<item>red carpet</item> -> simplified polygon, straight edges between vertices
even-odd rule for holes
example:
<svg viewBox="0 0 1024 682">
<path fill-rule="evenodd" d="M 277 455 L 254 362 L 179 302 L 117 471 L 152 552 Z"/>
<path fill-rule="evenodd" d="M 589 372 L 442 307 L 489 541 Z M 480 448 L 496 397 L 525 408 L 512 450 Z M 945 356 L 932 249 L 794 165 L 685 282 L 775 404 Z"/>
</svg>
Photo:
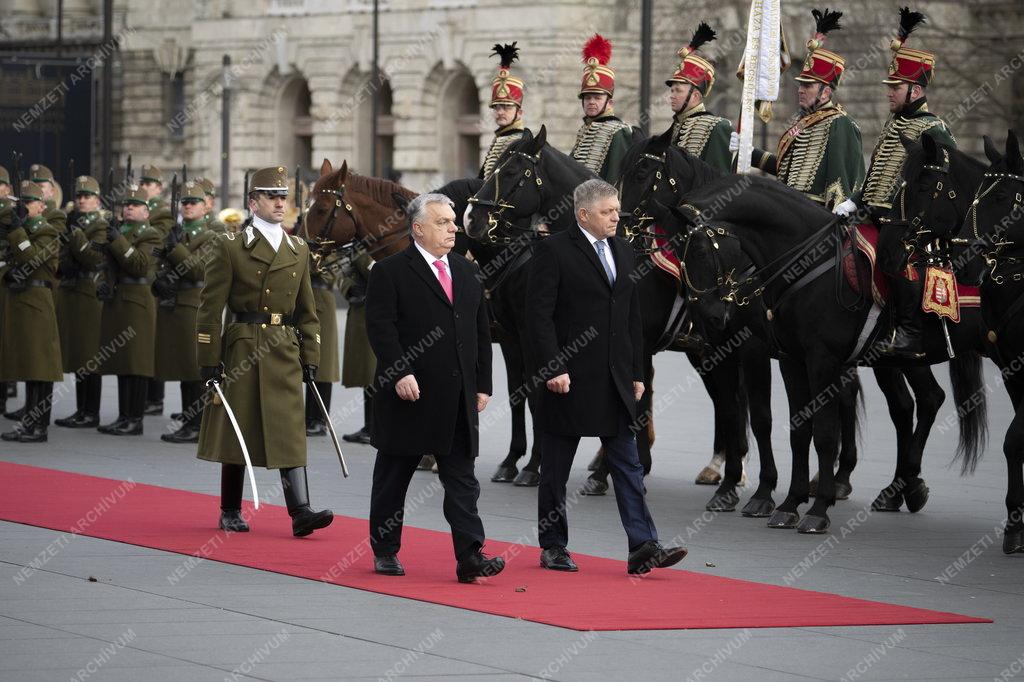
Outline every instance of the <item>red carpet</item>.
<svg viewBox="0 0 1024 682">
<path fill-rule="evenodd" d="M 332 526 L 304 539 L 292 538 L 286 509 L 266 504 L 252 517 L 250 533 L 229 535 L 214 528 L 219 500 L 203 494 L 0 462 L 0 519 L 167 551 L 385 594 L 580 630 L 692 629 L 992 622 L 984 619 L 676 570 L 657 571 L 644 579 L 630 579 L 623 561 L 576 554 L 579 574 L 559 574 L 540 569 L 538 547 L 488 541 L 486 552 L 505 555 L 509 567 L 499 576 L 484 583 L 465 585 L 456 583 L 450 536 L 440 532 L 406 527 L 401 557 L 409 575 L 400 579 L 374 575 L 365 519 L 337 517 Z M 191 562 L 182 562 L 177 574 L 152 576 L 162 584 L 186 579 Z M 440 504 L 439 495 L 428 504 Z"/>
</svg>

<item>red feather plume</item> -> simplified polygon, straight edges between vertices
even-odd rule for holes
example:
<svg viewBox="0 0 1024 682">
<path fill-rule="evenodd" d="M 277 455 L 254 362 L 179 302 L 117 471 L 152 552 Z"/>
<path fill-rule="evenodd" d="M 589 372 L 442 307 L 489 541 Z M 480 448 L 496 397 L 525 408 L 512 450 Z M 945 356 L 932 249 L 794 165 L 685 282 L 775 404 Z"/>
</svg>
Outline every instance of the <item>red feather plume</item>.
<svg viewBox="0 0 1024 682">
<path fill-rule="evenodd" d="M 610 60 L 612 52 L 612 46 L 611 42 L 599 34 L 596 34 L 586 42 L 582 51 L 582 61 L 586 64 L 591 57 L 596 58 L 599 64 L 606 65 Z"/>
</svg>

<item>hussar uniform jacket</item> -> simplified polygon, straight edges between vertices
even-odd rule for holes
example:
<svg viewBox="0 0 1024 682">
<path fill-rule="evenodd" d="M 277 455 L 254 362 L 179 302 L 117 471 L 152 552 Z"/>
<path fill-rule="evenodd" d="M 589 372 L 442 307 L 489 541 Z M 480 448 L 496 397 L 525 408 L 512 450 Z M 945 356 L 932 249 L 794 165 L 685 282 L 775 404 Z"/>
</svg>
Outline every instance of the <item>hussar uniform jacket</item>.
<svg viewBox="0 0 1024 682">
<path fill-rule="evenodd" d="M 632 136 L 632 128 L 614 115 L 606 114 L 590 119 L 585 118 L 583 124 L 577 133 L 570 155 L 606 181 L 613 185 L 617 183 L 622 172 L 621 163 L 630 147 Z"/>
<path fill-rule="evenodd" d="M 729 148 L 732 126 L 729 120 L 712 114 L 705 109 L 704 105 L 700 104 L 686 111 L 676 113 L 673 120 L 671 142 L 724 173 L 728 173 L 732 164 L 732 156 Z"/>
<path fill-rule="evenodd" d="M 514 143 L 521 139 L 526 129 L 521 119 L 495 131 L 495 136 L 485 155 L 478 177 L 487 181 L 496 168 L 498 161 L 507 149 Z"/>
</svg>

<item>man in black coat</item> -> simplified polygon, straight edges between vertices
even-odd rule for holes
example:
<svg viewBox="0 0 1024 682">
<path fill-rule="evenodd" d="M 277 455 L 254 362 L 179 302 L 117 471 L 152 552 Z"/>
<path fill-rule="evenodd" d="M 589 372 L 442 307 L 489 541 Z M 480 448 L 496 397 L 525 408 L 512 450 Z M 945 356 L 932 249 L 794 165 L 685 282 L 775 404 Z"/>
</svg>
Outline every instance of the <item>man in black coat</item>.
<svg viewBox="0 0 1024 682">
<path fill-rule="evenodd" d="M 636 418 L 638 401 L 644 392 L 640 308 L 633 270 L 633 256 L 629 245 L 615 237 L 620 207 L 615 188 L 598 178 L 583 182 L 574 192 L 574 207 L 579 226 L 542 240 L 532 261 L 527 294 L 528 305 L 527 327 L 537 365 L 537 376 L 544 380 L 538 413 L 541 457 L 538 524 L 542 567 L 572 572 L 578 569 L 567 550 L 566 484 L 581 436 L 600 436 L 612 477 L 618 509 L 629 542 L 628 573 L 639 574 L 678 563 L 686 554 L 686 549 L 661 547 L 646 501 L 642 470 L 631 425 Z"/>
<path fill-rule="evenodd" d="M 491 347 L 488 318 L 477 266 L 452 251 L 457 230 L 452 202 L 442 194 L 421 194 L 407 207 L 413 241 L 409 248 L 374 265 L 370 271 L 366 303 L 367 334 L 377 360 L 374 386 L 372 443 L 378 450 L 373 477 L 370 517 L 370 538 L 378 574 L 405 575 L 398 558 L 406 492 L 422 455 L 435 454 L 440 479 L 445 491 L 443 511 L 451 527 L 460 583 L 495 575 L 505 567 L 503 558 L 487 558 L 480 552 L 486 537 L 476 506 L 480 490 L 474 471 L 474 460 L 478 453 L 478 412 L 484 409 L 491 393 Z"/>
</svg>

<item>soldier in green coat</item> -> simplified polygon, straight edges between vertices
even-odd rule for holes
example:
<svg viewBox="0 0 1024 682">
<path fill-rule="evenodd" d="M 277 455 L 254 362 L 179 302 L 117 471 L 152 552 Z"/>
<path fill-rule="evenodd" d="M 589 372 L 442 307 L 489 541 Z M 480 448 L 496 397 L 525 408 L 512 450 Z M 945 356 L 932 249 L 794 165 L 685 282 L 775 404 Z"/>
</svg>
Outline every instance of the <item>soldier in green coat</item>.
<svg viewBox="0 0 1024 682">
<path fill-rule="evenodd" d="M 333 383 L 340 381 L 339 345 L 338 341 L 336 301 L 333 291 L 338 279 L 337 273 L 327 268 L 311 272 L 311 282 L 317 315 L 320 324 L 321 344 L 320 362 L 316 374 L 316 386 L 326 407 L 330 410 Z M 306 436 L 326 436 L 328 432 L 325 419 L 312 393 L 312 388 L 306 386 Z"/>
<path fill-rule="evenodd" d="M 570 155 L 611 184 L 616 185 L 622 172 L 621 163 L 631 145 L 632 128 L 613 114 L 614 72 L 609 65 L 612 48 L 611 43 L 596 33 L 583 47 L 583 59 L 585 66 L 579 96 L 583 109 L 584 121 L 578 133 Z"/>
<path fill-rule="evenodd" d="M 69 233 L 60 268 L 60 284 L 55 295 L 64 373 L 73 373 L 76 386 L 76 411 L 68 417 L 54 421 L 57 426 L 72 428 L 96 428 L 99 424 L 99 413 L 102 383 L 102 375 L 97 372 L 103 305 L 97 295 L 97 280 L 105 259 L 103 248 L 106 242 L 108 224 L 100 209 L 100 185 L 93 177 L 81 176 L 75 180 L 75 209 L 69 216 Z"/>
<path fill-rule="evenodd" d="M 921 50 L 906 48 L 904 44 L 911 33 L 925 19 L 922 14 L 903 8 L 900 12 L 899 36 L 889 44 L 894 53 L 888 72 L 888 77 L 882 81 L 887 87 L 890 114 L 876 142 L 862 190 L 834 208 L 834 212 L 840 215 L 851 215 L 863 209 L 874 224 L 891 209 L 902 179 L 902 170 L 908 152 L 901 141 L 905 138 L 916 141 L 926 134 L 940 146 L 956 149 L 956 142 L 945 123 L 927 108 L 926 89 L 934 73 L 935 54 Z M 889 278 L 893 316 L 893 331 L 889 341 L 882 349 L 884 354 L 911 359 L 923 357 L 921 334 L 923 283 L 920 279 L 909 279 L 904 226 L 881 226 L 878 247 L 878 265 Z"/>
<path fill-rule="evenodd" d="M 141 169 L 139 186 L 145 192 L 149 209 L 149 225 L 159 231 L 161 238 L 166 239 L 177 218 L 177 207 L 171 207 L 162 196 L 164 187 L 162 170 L 154 165 L 143 165 Z M 155 378 L 148 378 L 147 383 L 147 394 L 144 414 L 156 416 L 162 414 L 164 397 L 164 382 Z M 159 268 L 161 258 L 156 264 Z"/>
<path fill-rule="evenodd" d="M 6 168 L 0 165 L 0 230 L 4 230 L 6 226 L 10 226 L 13 216 L 13 207 L 14 203 L 10 196 L 11 192 L 10 177 Z M 3 300 L 6 294 L 6 286 L 3 280 L 3 275 L 8 267 L 9 254 L 6 240 L 0 239 L 0 329 L 3 324 L 2 312 L 3 308 Z M 9 387 L 16 385 L 5 382 L 0 382 L 0 413 L 6 413 Z"/>
<path fill-rule="evenodd" d="M 154 252 L 162 243 L 160 233 L 148 224 L 149 208 L 145 192 L 136 186 L 131 186 L 123 201 L 123 222 L 119 225 L 112 222 L 108 227 L 106 253 L 113 280 L 113 291 L 110 299 L 105 301 L 101 321 L 101 372 L 105 375 L 116 375 L 118 379 L 119 414 L 115 421 L 97 428 L 100 432 L 118 436 L 142 434 L 146 392 L 146 379 L 154 375 L 154 359 L 156 304 L 150 289 L 156 266 Z"/>
<path fill-rule="evenodd" d="M 362 253 L 343 269 L 341 290 L 348 303 L 343 350 L 342 385 L 347 388 L 363 388 L 364 424 L 358 431 L 341 436 L 346 442 L 370 444 L 373 424 L 372 387 L 376 366 L 376 360 L 367 333 L 365 306 L 369 273 L 374 261 L 368 253 Z"/>
<path fill-rule="evenodd" d="M 723 172 L 728 174 L 732 165 L 732 157 L 729 147 L 732 126 L 729 120 L 712 114 L 706 110 L 704 102 L 713 87 L 715 76 L 713 65 L 696 52 L 705 43 L 715 40 L 716 34 L 705 22 L 701 22 L 688 45 L 678 51 L 681 61 L 672 76 L 664 82 L 670 89 L 669 101 L 674 111 L 671 142 Z"/>
<path fill-rule="evenodd" d="M 160 381 L 180 381 L 182 411 L 179 419 L 181 426 L 175 432 L 161 435 L 162 441 L 176 443 L 197 443 L 204 404 L 203 390 L 195 348 L 196 316 L 204 284 L 205 264 L 214 256 L 215 236 L 207 227 L 202 185 L 194 180 L 183 184 L 180 201 L 183 222 L 174 225 L 164 242 L 162 257 L 153 288 L 158 300 L 156 327 L 155 378 Z"/>
<path fill-rule="evenodd" d="M 44 190 L 35 182 L 23 181 L 20 190 L 20 206 L 15 210 L 24 212 L 24 223 L 17 211 L 3 229 L 9 248 L 10 265 L 3 275 L 8 290 L 3 302 L 3 327 L 0 331 L 0 381 L 26 381 L 26 405 L 21 419 L 15 429 L 0 435 L 4 441 L 45 442 L 50 420 L 53 382 L 62 380 L 59 338 L 52 289 L 56 279 L 59 245 L 59 231 L 44 218 L 45 205 Z"/>
<path fill-rule="evenodd" d="M 281 226 L 287 205 L 288 179 L 284 166 L 260 169 L 251 175 L 248 200 L 253 220 L 242 232 L 218 235 L 214 254 L 206 269 L 206 281 L 197 315 L 196 334 L 197 357 L 204 383 L 219 381 L 243 435 L 253 465 L 280 469 L 286 502 L 296 537 L 307 535 L 332 523 L 333 512 L 311 510 L 306 473 L 306 446 L 302 383 L 314 381 L 320 359 L 320 330 L 310 278 L 310 253 L 304 240 L 287 235 Z M 212 398 L 203 412 L 197 457 L 222 464 L 220 529 L 231 531 L 248 531 L 240 510 L 245 471 L 242 451 L 223 404 Z"/>
<path fill-rule="evenodd" d="M 843 108 L 833 100 L 833 94 L 838 87 L 844 70 L 845 60 L 838 54 L 822 47 L 828 32 L 840 29 L 841 12 L 815 10 L 816 30 L 808 44 L 809 51 L 800 74 L 795 79 L 798 83 L 799 117 L 780 139 L 776 153 L 771 153 L 755 148 L 752 153 L 751 165 L 776 176 L 781 181 L 831 210 L 860 190 L 865 175 L 862 142 L 859 128 Z M 738 136 L 734 131 L 729 148 L 735 152 L 738 148 Z"/>
<path fill-rule="evenodd" d="M 206 228 L 211 231 L 217 233 L 223 233 L 228 231 L 227 226 L 217 218 L 215 210 L 216 188 L 212 181 L 203 177 L 195 179 L 202 185 L 204 192 L 205 214 Z"/>
</svg>

